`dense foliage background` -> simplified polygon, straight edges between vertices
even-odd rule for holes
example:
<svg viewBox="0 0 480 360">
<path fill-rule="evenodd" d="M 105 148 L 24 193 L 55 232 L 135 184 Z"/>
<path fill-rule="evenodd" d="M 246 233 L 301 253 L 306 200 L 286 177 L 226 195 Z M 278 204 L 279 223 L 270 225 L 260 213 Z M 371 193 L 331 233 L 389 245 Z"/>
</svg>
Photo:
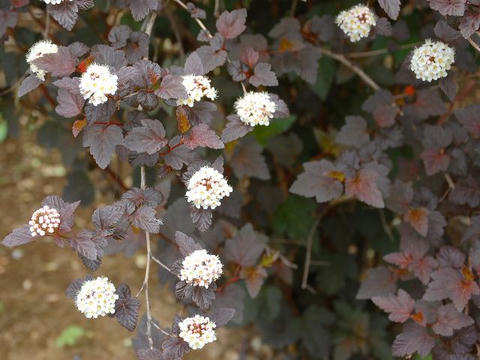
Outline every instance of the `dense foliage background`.
<svg viewBox="0 0 480 360">
<path fill-rule="evenodd" d="M 56 5 L 26 0 L 0 0 L 1 73 L 0 82 L 0 141 L 17 136 L 23 127 L 35 132 L 39 145 L 59 149 L 68 172 L 66 188 L 56 190 L 42 203 L 59 210 L 63 225 L 54 237 L 59 247 L 70 246 L 83 260 L 86 275 L 102 276 L 102 257 L 123 252 L 125 263 L 137 252 L 148 253 L 144 283 L 116 284 L 119 298 L 114 316 L 127 330 L 136 331 L 132 345 L 139 359 L 180 359 L 191 350 L 178 336 L 178 319 L 201 312 L 230 327 L 247 328 L 275 350 L 275 359 L 388 359 L 394 356 L 442 359 L 477 359 L 480 267 L 479 164 L 480 111 L 478 87 L 480 1 L 457 0 L 403 1 L 383 0 L 367 2 L 378 18 L 367 39 L 352 43 L 335 24 L 335 15 L 355 5 L 356 1 L 196 1 L 186 4 L 177 0 L 68 0 Z M 206 292 L 187 291 L 174 275 L 177 262 L 200 247 L 220 256 L 224 266 L 224 276 Z M 189 178 L 205 163 L 223 173 L 234 190 L 215 211 L 194 208 L 184 199 Z M 410 68 L 413 48 L 421 46 L 426 39 L 440 40 L 455 49 L 455 62 L 446 77 L 430 82 L 418 80 Z M 92 63 L 107 65 L 119 79 L 118 91 L 99 106 L 86 101 L 79 91 L 79 79 Z M 234 102 L 247 91 L 268 91 L 277 108 L 269 125 L 246 126 L 235 113 Z M 173 324 L 159 323 L 149 309 L 149 286 L 168 285 L 185 305 Z M 193 107 L 178 102 L 185 97 L 182 75 L 207 75 L 217 92 L 216 100 L 196 102 Z M 48 73 L 44 82 L 31 72 L 24 58 L 31 45 L 44 38 L 58 45 L 58 52 L 33 59 L 33 64 Z M 75 218 L 76 207 L 93 205 L 100 194 L 114 200 L 94 211 L 90 225 Z M 2 244 L 12 247 L 43 239 L 32 238 L 28 229 L 20 228 L 7 235 Z M 80 280 L 72 282 L 66 294 L 75 299 Z M 99 187 L 98 174 L 108 177 L 110 185 Z M 158 284 L 148 276 L 158 271 Z M 238 352 L 247 353 L 245 345 Z"/>
</svg>

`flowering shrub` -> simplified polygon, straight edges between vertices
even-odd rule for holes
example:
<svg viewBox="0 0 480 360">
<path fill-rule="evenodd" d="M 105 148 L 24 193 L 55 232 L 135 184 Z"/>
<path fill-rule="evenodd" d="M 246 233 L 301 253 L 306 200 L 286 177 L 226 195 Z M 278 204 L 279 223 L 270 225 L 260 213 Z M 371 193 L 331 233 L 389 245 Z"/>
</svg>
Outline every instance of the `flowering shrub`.
<svg viewBox="0 0 480 360">
<path fill-rule="evenodd" d="M 480 1 L 442 0 L 415 1 L 381 0 L 355 4 L 349 1 L 266 2 L 126 0 L 109 1 L 77 0 L 0 0 L 0 36 L 6 68 L 0 108 L 12 134 L 20 112 L 38 129 L 40 144 L 60 149 L 70 173 L 63 197 L 49 195 L 23 226 L 6 235 L 1 244 L 14 248 L 50 236 L 59 247 L 70 246 L 93 276 L 73 280 L 66 292 L 80 312 L 90 319 L 108 315 L 129 331 L 137 331 L 132 344 L 139 360 L 176 360 L 217 340 L 216 330 L 230 323 L 245 326 L 254 323 L 266 343 L 275 349 L 277 358 L 384 359 L 430 355 L 432 359 L 474 359 L 479 356 L 480 196 L 480 107 L 475 86 L 478 80 Z M 113 284 L 102 271 L 102 257 L 119 252 L 130 256 L 137 251 L 148 255 L 143 284 Z M 184 307 L 172 324 L 160 324 L 151 313 L 149 291 L 154 266 L 161 284 L 168 284 Z M 76 208 L 91 203 L 94 187 L 88 173 L 101 171 L 111 178 L 115 202 L 94 210 L 89 227 L 76 228 Z M 136 182 L 130 188 L 114 170 L 120 162 L 130 164 Z"/>
</svg>

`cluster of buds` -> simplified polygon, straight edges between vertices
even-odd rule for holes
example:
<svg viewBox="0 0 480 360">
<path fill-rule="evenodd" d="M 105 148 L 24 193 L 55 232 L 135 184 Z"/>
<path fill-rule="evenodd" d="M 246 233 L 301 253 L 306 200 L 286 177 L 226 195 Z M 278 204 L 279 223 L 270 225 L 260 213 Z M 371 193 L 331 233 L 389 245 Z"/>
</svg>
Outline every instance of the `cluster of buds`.
<svg viewBox="0 0 480 360">
<path fill-rule="evenodd" d="M 420 79 L 424 81 L 430 82 L 447 76 L 447 72 L 451 67 L 454 62 L 455 54 L 455 50 L 451 47 L 440 41 L 435 42 L 429 39 L 427 39 L 423 45 L 415 49 L 411 61 L 410 68 L 415 74 L 417 79 Z"/>
<path fill-rule="evenodd" d="M 237 114 L 242 122 L 250 126 L 261 125 L 269 125 L 271 120 L 274 116 L 276 109 L 276 105 L 267 92 L 249 92 L 237 100 L 234 105 Z"/>
<path fill-rule="evenodd" d="M 376 17 L 369 7 L 361 4 L 359 4 L 347 10 L 342 11 L 336 18 L 336 23 L 345 34 L 349 37 L 351 42 L 356 42 L 363 38 L 368 37 L 369 34 L 372 27 L 376 25 Z"/>
<path fill-rule="evenodd" d="M 187 75 L 183 77 L 182 83 L 185 88 L 189 98 L 177 100 L 177 105 L 188 105 L 189 107 L 193 107 L 194 103 L 200 101 L 204 96 L 214 101 L 217 96 L 217 92 L 215 88 L 211 86 L 210 80 L 206 76 L 192 75 Z"/>
<path fill-rule="evenodd" d="M 187 187 L 188 191 L 186 193 L 187 201 L 193 203 L 196 208 L 208 209 L 209 208 L 214 209 L 221 204 L 220 202 L 224 197 L 228 197 L 233 190 L 228 184 L 222 173 L 209 166 L 204 166 L 197 171 L 190 179 Z"/>
<path fill-rule="evenodd" d="M 209 254 L 206 250 L 202 249 L 203 250 L 197 250 L 193 252 L 184 259 L 182 263 L 182 267 L 180 271 L 180 279 L 188 284 L 208 288 L 211 283 L 219 279 L 223 272 L 222 265 L 218 257 L 219 256 Z"/>
<path fill-rule="evenodd" d="M 104 316 L 115 313 L 115 302 L 119 297 L 113 284 L 105 277 L 98 277 L 95 279 L 86 281 L 82 284 L 81 288 L 76 297 L 75 302 L 79 311 L 85 315 L 89 319 L 93 318 L 94 319 L 100 316 Z"/>
<path fill-rule="evenodd" d="M 180 322 L 179 325 L 180 331 L 179 336 L 188 344 L 190 348 L 195 350 L 203 348 L 207 344 L 212 342 L 216 340 L 215 332 L 216 324 L 207 317 L 196 315 L 193 317 L 189 317 Z"/>
<path fill-rule="evenodd" d="M 48 40 L 44 40 L 36 43 L 30 48 L 26 56 L 26 60 L 30 67 L 30 71 L 36 75 L 40 80 L 44 81 L 45 79 L 46 71 L 39 68 L 33 63 L 33 61 L 47 54 L 58 53 L 58 46 L 54 44 Z"/>
<path fill-rule="evenodd" d="M 107 65 L 91 64 L 82 75 L 80 80 L 79 89 L 81 94 L 85 100 L 89 100 L 89 102 L 95 106 L 104 103 L 108 100 L 107 95 L 113 95 L 116 93 L 118 84 L 118 76 L 111 73 Z"/>
<path fill-rule="evenodd" d="M 33 213 L 30 221 L 29 222 L 29 229 L 31 233 L 32 237 L 39 236 L 43 236 L 54 233 L 60 224 L 60 215 L 57 210 L 46 205 L 41 208 L 37 210 Z"/>
</svg>

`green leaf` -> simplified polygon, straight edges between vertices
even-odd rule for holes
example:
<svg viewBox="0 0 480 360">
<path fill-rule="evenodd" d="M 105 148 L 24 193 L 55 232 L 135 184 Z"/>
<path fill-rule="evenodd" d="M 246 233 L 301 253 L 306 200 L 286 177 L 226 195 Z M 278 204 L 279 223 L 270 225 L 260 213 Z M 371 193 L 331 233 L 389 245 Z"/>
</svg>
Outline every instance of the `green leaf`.
<svg viewBox="0 0 480 360">
<path fill-rule="evenodd" d="M 72 346 L 76 344 L 79 339 L 85 335 L 85 330 L 81 327 L 75 325 L 71 325 L 66 328 L 63 331 L 60 335 L 56 340 L 56 346 L 60 348 L 62 348 L 66 346 Z"/>
<path fill-rule="evenodd" d="M 275 232 L 282 235 L 286 235 L 290 238 L 299 240 L 306 239 L 315 220 L 313 216 L 316 208 L 316 204 L 314 200 L 294 195 L 290 195 L 285 202 L 279 205 L 273 216 L 273 225 Z"/>
<path fill-rule="evenodd" d="M 336 66 L 334 61 L 330 57 L 323 56 L 319 61 L 319 66 L 316 83 L 312 85 L 312 90 L 324 101 L 328 95 L 331 86 L 335 77 L 336 70 Z"/>
<path fill-rule="evenodd" d="M 415 360 L 432 360 L 432 355 L 428 355 L 424 357 L 421 357 L 421 356 L 417 354 L 415 358 Z"/>
<path fill-rule="evenodd" d="M 288 130 L 296 120 L 296 115 L 291 115 L 291 116 L 284 118 L 279 119 L 275 119 L 271 122 L 269 126 L 259 126 L 255 127 L 255 129 L 252 133 L 256 139 L 258 143 L 265 147 L 269 139 L 282 133 Z"/>
<path fill-rule="evenodd" d="M 282 295 L 281 291 L 278 287 L 272 286 L 267 286 L 266 291 L 265 290 L 268 309 L 268 316 L 270 320 L 274 320 L 280 312 L 281 306 Z"/>
<path fill-rule="evenodd" d="M 8 126 L 7 122 L 3 117 L 1 113 L 0 114 L 0 145 L 6 139 L 8 132 Z"/>
</svg>

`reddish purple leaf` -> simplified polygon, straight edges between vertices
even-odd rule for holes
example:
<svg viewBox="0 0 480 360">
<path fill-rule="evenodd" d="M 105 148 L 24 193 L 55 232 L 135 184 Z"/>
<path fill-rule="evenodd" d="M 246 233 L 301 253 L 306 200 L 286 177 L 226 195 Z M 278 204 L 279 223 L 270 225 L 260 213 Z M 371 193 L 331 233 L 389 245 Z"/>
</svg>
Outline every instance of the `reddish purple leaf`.
<svg viewBox="0 0 480 360">
<path fill-rule="evenodd" d="M 42 81 L 35 75 L 28 75 L 22 82 L 18 90 L 18 97 L 22 97 L 23 96 L 31 91 L 32 91 L 42 84 Z"/>
<path fill-rule="evenodd" d="M 345 192 L 347 196 L 351 196 L 356 198 L 372 206 L 380 208 L 384 208 L 384 203 L 382 194 L 377 184 L 378 173 L 371 169 L 360 169 L 354 177 L 345 181 Z"/>
<path fill-rule="evenodd" d="M 370 299 L 377 296 L 385 296 L 391 294 L 395 292 L 397 287 L 396 284 L 396 277 L 387 267 L 383 266 L 379 266 L 368 270 L 366 279 L 362 281 L 360 288 L 356 296 L 357 299 Z"/>
<path fill-rule="evenodd" d="M 264 250 L 267 241 L 267 237 L 260 233 L 256 232 L 251 224 L 248 223 L 243 226 L 233 239 L 226 240 L 224 255 L 226 259 L 244 267 L 251 267 L 257 264 L 257 262 Z"/>
<path fill-rule="evenodd" d="M 435 339 L 429 334 L 427 329 L 415 323 L 411 322 L 404 325 L 403 332 L 396 337 L 392 346 L 393 356 L 408 356 L 417 353 L 421 356 L 427 356 L 430 352 L 435 344 Z"/>
<path fill-rule="evenodd" d="M 221 138 L 224 143 L 228 143 L 244 136 L 249 132 L 253 130 L 253 128 L 243 123 L 237 115 L 229 115 L 227 118 L 228 121 L 224 130 L 223 130 Z"/>
<path fill-rule="evenodd" d="M 377 306 L 389 314 L 389 320 L 402 323 L 406 322 L 410 317 L 410 315 L 413 310 L 415 302 L 405 290 L 399 289 L 398 294 L 396 295 L 392 294 L 385 296 L 378 297 L 373 297 L 372 300 Z"/>
<path fill-rule="evenodd" d="M 9 234 L 2 240 L 1 244 L 7 247 L 14 247 L 22 245 L 30 242 L 34 239 L 32 236 L 28 225 L 24 225 L 23 227 L 18 228 L 14 230 Z"/>
<path fill-rule="evenodd" d="M 250 84 L 256 87 L 262 86 L 277 86 L 278 82 L 277 78 L 275 74 L 271 69 L 271 65 L 267 63 L 258 63 L 254 69 L 254 73 L 249 79 Z"/>
<path fill-rule="evenodd" d="M 440 12 L 444 16 L 448 15 L 453 16 L 464 16 L 466 0 L 429 0 L 430 6 L 431 8 Z"/>
<path fill-rule="evenodd" d="M 437 334 L 443 336 L 452 336 L 455 330 L 456 330 L 472 325 L 474 322 L 471 317 L 456 310 L 452 303 L 440 306 L 437 310 L 437 317 L 435 323 L 432 324 L 432 330 Z"/>
<path fill-rule="evenodd" d="M 122 130 L 119 126 L 113 125 L 109 126 L 99 125 L 93 125 L 85 128 L 83 139 L 83 147 L 90 147 L 90 152 L 100 168 L 104 169 L 109 165 L 112 156 L 115 151 L 115 147 L 123 142 L 123 137 Z"/>
<path fill-rule="evenodd" d="M 469 106 L 458 109 L 456 109 L 454 113 L 459 122 L 465 127 L 474 138 L 480 138 L 480 104 L 475 104 Z"/>
<path fill-rule="evenodd" d="M 140 153 L 145 152 L 151 155 L 159 151 L 168 144 L 168 140 L 165 136 L 165 130 L 161 121 L 157 120 L 143 119 L 141 122 L 143 126 L 133 128 L 126 136 L 123 144 L 129 149 Z"/>
<path fill-rule="evenodd" d="M 186 146 L 192 150 L 198 147 L 207 147 L 215 149 L 221 149 L 225 147 L 223 143 L 213 130 L 210 129 L 208 125 L 204 124 L 200 124 L 193 127 L 190 131 L 188 135 L 184 138 L 184 142 Z"/>
<path fill-rule="evenodd" d="M 397 19 L 400 12 L 400 0 L 379 0 L 379 4 L 391 19 L 395 20 Z"/>
<path fill-rule="evenodd" d="M 237 178 L 241 179 L 245 177 L 252 177 L 264 180 L 270 179 L 270 173 L 265 158 L 262 154 L 262 146 L 252 139 L 248 139 L 244 141 L 236 146 L 230 163 Z"/>
<path fill-rule="evenodd" d="M 55 107 L 55 111 L 60 115 L 64 117 L 69 118 L 74 117 L 82 113 L 83 107 L 85 103 L 85 99 L 78 93 L 74 93 L 64 88 L 60 88 L 57 94 L 57 98 L 58 105 Z"/>
<path fill-rule="evenodd" d="M 450 156 L 446 153 L 445 153 L 444 149 L 428 149 L 421 153 L 420 156 L 422 159 L 425 167 L 426 175 L 431 176 L 442 171 L 447 171 L 448 167 L 450 163 Z"/>
<path fill-rule="evenodd" d="M 76 67 L 76 61 L 67 47 L 60 46 L 57 53 L 46 54 L 39 58 L 34 60 L 33 63 L 41 69 L 46 71 L 57 77 L 68 76 L 74 72 Z"/>
<path fill-rule="evenodd" d="M 131 296 L 131 292 L 129 286 L 126 284 L 121 284 L 117 287 L 116 292 L 119 296 L 115 304 L 115 313 L 114 315 L 118 322 L 129 331 L 134 331 L 138 320 L 138 314 L 140 306 L 140 302 L 137 297 Z"/>
<path fill-rule="evenodd" d="M 428 234 L 428 220 L 429 220 L 428 216 L 429 212 L 427 208 L 423 207 L 417 208 L 410 208 L 404 216 L 404 220 L 410 224 L 418 233 L 424 237 Z"/>
<path fill-rule="evenodd" d="M 464 38 L 469 38 L 479 29 L 480 25 L 480 12 L 477 7 L 472 7 L 466 10 L 465 14 L 462 18 L 460 23 L 459 28 Z"/>
<path fill-rule="evenodd" d="M 336 142 L 344 145 L 357 147 L 361 147 L 369 142 L 369 136 L 367 130 L 367 126 L 366 122 L 362 117 L 358 116 L 347 116 L 345 125 L 341 128 L 336 138 Z"/>
<path fill-rule="evenodd" d="M 240 35 L 246 28 L 245 24 L 247 15 L 246 9 L 238 9 L 230 12 L 224 11 L 219 17 L 216 22 L 216 26 L 219 33 L 226 39 L 232 39 Z"/>
</svg>

